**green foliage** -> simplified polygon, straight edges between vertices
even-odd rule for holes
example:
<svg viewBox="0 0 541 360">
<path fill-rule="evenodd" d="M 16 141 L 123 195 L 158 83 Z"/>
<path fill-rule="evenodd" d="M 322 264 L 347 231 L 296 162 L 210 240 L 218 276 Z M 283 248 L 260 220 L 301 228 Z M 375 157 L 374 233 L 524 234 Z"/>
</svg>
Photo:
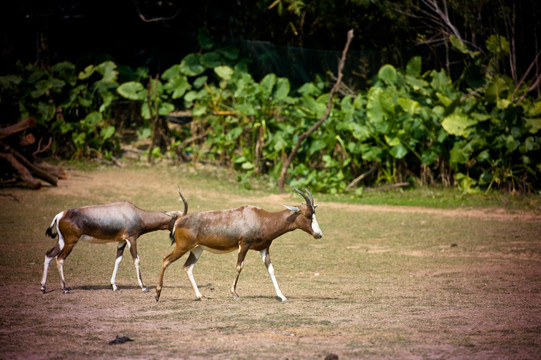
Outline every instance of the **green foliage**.
<svg viewBox="0 0 541 360">
<path fill-rule="evenodd" d="M 372 87 L 353 95 L 334 98 L 330 116 L 312 135 L 301 143 L 286 180 L 291 185 L 329 193 L 343 192 L 354 179 L 362 175 L 361 186 L 375 186 L 400 182 L 455 185 L 467 194 L 497 187 L 512 190 L 539 190 L 541 186 L 541 101 L 526 96 L 527 83 L 518 88 L 508 77 L 497 73 L 497 60 L 509 51 L 509 45 L 503 37 L 491 36 L 487 41 L 488 56 L 473 51 L 454 37 L 450 42 L 465 58 L 465 72 L 454 82 L 444 70 L 423 71 L 421 57 L 411 58 L 404 70 L 387 64 L 382 66 Z M 190 125 L 172 131 L 168 144 L 171 158 L 188 158 L 234 168 L 239 173 L 239 181 L 247 186 L 252 175 L 264 176 L 274 181 L 278 180 L 282 165 L 302 134 L 324 115 L 329 98 L 326 83 L 319 78 L 294 90 L 287 79 L 271 73 L 256 81 L 249 72 L 246 63 L 233 48 L 215 49 L 212 40 L 203 31 L 198 36 L 202 52 L 188 55 L 159 75 L 150 76 L 145 68 L 133 70 L 131 80 L 118 85 L 118 67 L 112 62 L 89 66 L 79 73 L 71 63 L 59 63 L 45 71 L 32 66 L 21 67 L 21 73 L 0 77 L 2 89 L 0 104 L 16 104 L 17 119 L 34 115 L 42 131 L 54 134 L 56 152 L 60 153 L 58 144 L 67 144 L 70 151 L 61 150 L 74 158 L 93 154 L 110 155 L 118 142 L 109 114 L 112 103 L 120 96 L 141 104 L 141 115 L 148 122 L 136 131 L 140 140 L 154 134 L 149 125 L 179 109 L 190 109 L 194 119 Z M 165 156 L 162 145 L 154 144 L 148 155 L 155 159 Z"/>
<path fill-rule="evenodd" d="M 115 132 L 115 128 L 110 119 L 110 106 L 117 97 L 116 92 L 118 72 L 115 63 L 108 61 L 96 66 L 91 65 L 78 73 L 74 64 L 63 62 L 54 65 L 49 69 L 43 70 L 33 65 L 19 65 L 19 73 L 0 77 L 1 93 L 0 104 L 6 113 L 11 117 L 10 121 L 15 122 L 30 116 L 37 120 L 37 130 L 41 136 L 53 138 L 52 147 L 54 153 L 75 158 L 94 154 L 107 157 L 111 156 L 113 151 L 119 147 Z"/>
<path fill-rule="evenodd" d="M 512 189 L 539 189 L 540 164 L 536 159 L 540 158 L 540 105 L 538 101 L 528 99 L 519 104 L 513 102 L 514 84 L 506 77 L 487 74 L 481 87 L 461 89 L 462 81 L 455 82 L 443 71 L 431 70 L 423 73 L 421 58 L 413 57 L 403 71 L 387 64 L 380 69 L 375 85 L 365 92 L 335 100 L 331 115 L 316 132 L 302 143 L 287 180 L 291 185 L 308 187 L 316 191 L 341 192 L 356 177 L 374 167 L 378 169 L 374 176 L 365 180 L 364 184 L 392 183 L 400 181 L 436 182 L 455 184 L 465 192 L 474 192 L 496 186 Z M 278 178 L 282 163 L 302 133 L 324 114 L 328 98 L 324 83 L 318 80 L 307 84 L 292 92 L 288 80 L 270 73 L 259 81 L 254 80 L 243 65 L 216 61 L 207 67 L 202 60 L 206 55 L 188 56 L 181 62 L 180 68 L 188 78 L 192 88 L 184 95 L 184 105 L 193 110 L 197 132 L 209 131 L 205 142 L 194 142 L 185 150 L 198 159 L 236 168 L 242 180 L 255 174 Z M 455 40 L 458 49 L 479 64 L 487 63 L 474 57 L 480 56 Z M 502 39 L 490 37 L 489 42 L 506 43 Z M 498 53 L 503 47 L 487 44 Z"/>
</svg>

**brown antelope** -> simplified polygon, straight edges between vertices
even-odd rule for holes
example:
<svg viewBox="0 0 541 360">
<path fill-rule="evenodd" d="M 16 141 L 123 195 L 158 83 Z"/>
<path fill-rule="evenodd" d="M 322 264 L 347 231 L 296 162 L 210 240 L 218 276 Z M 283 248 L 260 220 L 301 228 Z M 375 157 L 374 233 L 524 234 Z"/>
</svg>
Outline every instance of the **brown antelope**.
<svg viewBox="0 0 541 360">
<path fill-rule="evenodd" d="M 117 255 L 111 281 L 112 290 L 118 289 L 115 283 L 116 276 L 126 245 L 129 249 L 135 265 L 138 283 L 143 291 L 148 292 L 141 277 L 139 255 L 138 257 L 136 240 L 143 234 L 158 230 L 168 230 L 172 231 L 175 220 L 183 213 L 179 211 L 167 212 L 153 212 L 140 209 L 128 202 L 118 202 L 109 204 L 88 206 L 64 210 L 55 216 L 51 224 L 46 231 L 46 235 L 55 238 L 58 234 L 58 242 L 45 255 L 43 276 L 41 282 L 41 289 L 44 294 L 49 264 L 55 256 L 61 281 L 61 286 L 64 293 L 70 293 L 66 285 L 63 270 L 63 263 L 79 240 L 94 243 L 102 244 L 110 242 L 118 242 Z M 187 210 L 187 203 L 178 191 L 184 203 L 184 214 Z M 56 224 L 56 233 L 52 232 Z"/>
<path fill-rule="evenodd" d="M 254 206 L 244 206 L 227 210 L 211 211 L 189 214 L 185 213 L 176 220 L 171 235 L 172 242 L 176 244 L 173 252 L 164 258 L 155 297 L 158 302 L 162 290 L 164 273 L 167 267 L 186 253 L 191 252 L 184 265 L 184 269 L 187 275 L 197 299 L 205 299 L 199 290 L 194 279 L 192 271 L 202 252 L 206 250 L 216 253 L 226 253 L 238 249 L 237 272 L 232 286 L 230 290 L 235 299 L 239 299 L 236 288 L 246 254 L 249 249 L 259 251 L 275 288 L 277 296 L 283 301 L 287 300 L 279 288 L 275 276 L 269 253 L 269 248 L 273 240 L 287 232 L 300 229 L 318 239 L 323 235 L 316 219 L 315 210 L 317 206 L 314 202 L 312 195 L 308 190 L 304 193 L 294 188 L 307 202 L 296 207 L 283 205 L 288 209 L 277 212 L 269 212 Z"/>
</svg>

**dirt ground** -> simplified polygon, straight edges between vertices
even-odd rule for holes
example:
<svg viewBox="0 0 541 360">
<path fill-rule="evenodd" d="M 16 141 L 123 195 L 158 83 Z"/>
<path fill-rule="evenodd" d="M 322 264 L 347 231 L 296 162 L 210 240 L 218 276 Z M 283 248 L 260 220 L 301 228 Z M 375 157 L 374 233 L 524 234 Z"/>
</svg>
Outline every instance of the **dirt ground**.
<svg viewBox="0 0 541 360">
<path fill-rule="evenodd" d="M 278 282 L 289 302 L 279 302 L 258 253 L 249 252 L 238 287 L 242 300 L 234 300 L 228 292 L 235 273 L 236 253 L 219 255 L 204 252 L 193 273 L 207 301 L 196 301 L 179 259 L 168 268 L 160 302 L 153 300 L 162 257 L 172 251 L 166 231 L 144 235 L 138 242 L 143 278 L 151 293 L 143 293 L 137 285 L 134 268 L 126 253 L 116 280 L 121 291 L 113 292 L 108 285 L 114 262 L 116 245 L 78 244 L 65 263 L 65 275 L 71 294 L 62 294 L 54 260 L 50 267 L 46 294 L 39 289 L 45 252 L 55 244 L 43 234 L 56 213 L 68 207 L 128 200 L 146 209 L 160 211 L 182 208 L 175 189 L 180 184 L 193 212 L 238 206 L 249 203 L 274 211 L 282 210 L 281 204 L 297 205 L 301 200 L 296 194 L 272 195 L 263 192 L 239 190 L 228 183 L 181 168 L 137 168 L 76 171 L 56 188 L 46 187 L 39 191 L 0 188 L 0 359 L 97 358 L 140 359 L 323 359 L 333 354 L 342 359 L 541 359 L 541 216 L 536 213 L 510 212 L 504 209 L 439 209 L 366 205 L 319 202 L 318 219 L 325 236 L 319 241 L 298 230 L 274 241 L 271 252 Z M 116 336 L 127 336 L 134 341 L 109 345 Z"/>
</svg>

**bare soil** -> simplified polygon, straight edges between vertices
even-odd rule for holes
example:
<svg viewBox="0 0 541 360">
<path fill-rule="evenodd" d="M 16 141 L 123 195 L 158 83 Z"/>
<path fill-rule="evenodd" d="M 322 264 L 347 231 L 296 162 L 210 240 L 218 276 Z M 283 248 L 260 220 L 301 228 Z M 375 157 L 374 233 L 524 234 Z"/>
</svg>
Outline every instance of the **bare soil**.
<svg viewBox="0 0 541 360">
<path fill-rule="evenodd" d="M 277 302 L 271 282 L 257 252 L 249 253 L 238 287 L 242 300 L 234 300 L 228 292 L 235 273 L 236 253 L 218 255 L 204 252 L 193 273 L 207 301 L 196 301 L 182 267 L 185 257 L 170 266 L 165 274 L 165 286 L 159 303 L 153 298 L 162 258 L 172 251 L 166 231 L 141 236 L 139 243 L 143 278 L 151 293 L 143 293 L 137 285 L 134 268 L 126 253 L 116 280 L 121 290 L 113 293 L 109 285 L 117 245 L 78 244 L 64 265 L 70 294 L 62 294 L 54 260 L 50 268 L 46 294 L 39 292 L 44 254 L 55 242 L 43 235 L 55 214 L 68 207 L 128 200 L 145 209 L 160 211 L 182 208 L 175 189 L 179 183 L 190 204 L 190 212 L 255 204 L 271 211 L 281 211 L 281 204 L 296 205 L 301 199 L 295 194 L 278 195 L 237 189 L 218 175 L 208 179 L 189 168 L 146 167 L 72 172 L 68 180 L 42 190 L 0 189 L 0 359 L 98 358 L 141 359 L 322 359 L 333 353 L 341 359 L 399 358 L 404 359 L 541 359 L 541 216 L 534 213 L 510 212 L 505 209 L 439 209 L 319 202 L 318 219 L 325 236 L 319 241 L 298 230 L 274 241 L 271 252 L 278 282 L 289 302 Z M 117 335 L 129 337 L 133 341 L 110 345 Z"/>
</svg>

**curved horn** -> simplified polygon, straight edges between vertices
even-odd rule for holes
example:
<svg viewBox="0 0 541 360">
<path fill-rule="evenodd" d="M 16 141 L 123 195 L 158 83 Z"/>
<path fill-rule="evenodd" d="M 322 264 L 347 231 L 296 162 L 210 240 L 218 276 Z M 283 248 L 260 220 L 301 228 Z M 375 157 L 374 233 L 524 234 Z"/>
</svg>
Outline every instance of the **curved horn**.
<svg viewBox="0 0 541 360">
<path fill-rule="evenodd" d="M 293 187 L 295 191 L 299 193 L 305 200 L 307 205 L 309 206 L 313 206 L 313 199 L 311 202 L 311 199 L 305 194 L 301 191 L 295 187 Z"/>
<path fill-rule="evenodd" d="M 309 195 L 310 199 L 310 204 L 313 208 L 314 206 L 314 200 L 312 195 L 308 189 L 306 187 L 305 190 L 308 195 Z"/>
<path fill-rule="evenodd" d="M 184 206 L 183 215 L 186 215 L 188 211 L 188 204 L 186 200 L 182 194 L 180 190 L 180 187 L 178 187 L 178 192 L 180 197 L 183 202 Z"/>
</svg>

